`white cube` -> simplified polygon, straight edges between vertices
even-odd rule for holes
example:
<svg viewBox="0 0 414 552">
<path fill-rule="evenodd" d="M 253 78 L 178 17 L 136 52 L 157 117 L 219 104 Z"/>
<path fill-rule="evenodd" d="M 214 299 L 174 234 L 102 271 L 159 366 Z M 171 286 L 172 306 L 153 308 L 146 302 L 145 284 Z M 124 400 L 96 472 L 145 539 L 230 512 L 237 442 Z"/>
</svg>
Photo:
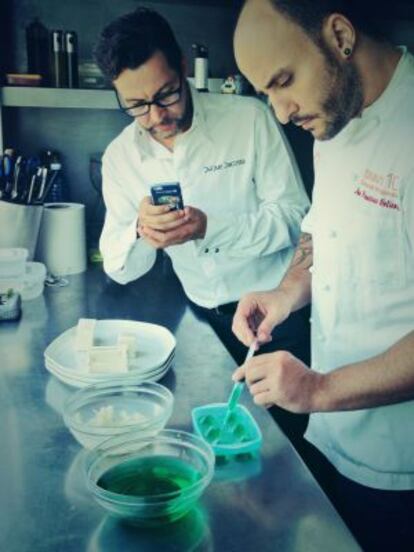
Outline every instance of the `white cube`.
<svg viewBox="0 0 414 552">
<path fill-rule="evenodd" d="M 95 319 L 80 318 L 76 329 L 75 350 L 78 351 L 87 351 L 93 346 L 94 342 L 94 335 L 96 323 Z"/>
</svg>

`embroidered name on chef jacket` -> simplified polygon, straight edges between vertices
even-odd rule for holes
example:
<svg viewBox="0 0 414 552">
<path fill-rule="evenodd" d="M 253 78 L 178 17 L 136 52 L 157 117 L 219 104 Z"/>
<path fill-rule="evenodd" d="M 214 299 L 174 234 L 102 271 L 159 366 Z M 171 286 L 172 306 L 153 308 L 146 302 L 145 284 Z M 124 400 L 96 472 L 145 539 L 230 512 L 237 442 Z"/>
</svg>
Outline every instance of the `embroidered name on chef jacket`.
<svg viewBox="0 0 414 552">
<path fill-rule="evenodd" d="M 363 174 L 354 176 L 355 187 L 354 194 L 363 200 L 379 207 L 398 211 L 400 210 L 399 201 L 399 176 L 393 173 L 389 173 L 385 175 L 377 173 L 367 168 Z"/>
<path fill-rule="evenodd" d="M 226 161 L 222 162 L 224 163 L 205 166 L 204 165 L 203 170 L 204 174 L 217 171 L 236 167 L 242 165 L 246 163 L 246 159 L 236 159 L 238 160 Z"/>
</svg>

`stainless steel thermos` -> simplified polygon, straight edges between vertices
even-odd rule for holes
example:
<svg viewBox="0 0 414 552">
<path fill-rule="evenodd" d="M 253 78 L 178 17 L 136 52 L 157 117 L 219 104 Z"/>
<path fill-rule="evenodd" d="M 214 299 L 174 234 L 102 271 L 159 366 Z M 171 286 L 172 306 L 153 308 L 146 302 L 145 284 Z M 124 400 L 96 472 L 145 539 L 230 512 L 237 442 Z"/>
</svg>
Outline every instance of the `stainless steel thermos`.
<svg viewBox="0 0 414 552">
<path fill-rule="evenodd" d="M 63 87 L 76 88 L 79 86 L 78 59 L 78 45 L 77 36 L 75 31 L 52 30 L 51 35 L 52 67 L 52 85 L 59 88 Z"/>
<path fill-rule="evenodd" d="M 78 52 L 77 37 L 76 32 L 72 31 L 66 31 L 64 37 L 65 47 L 67 62 L 67 86 L 70 88 L 77 88 L 79 85 L 78 56 Z"/>
<path fill-rule="evenodd" d="M 52 30 L 51 33 L 52 71 L 52 85 L 57 88 L 66 87 L 67 85 L 67 61 L 65 51 L 64 32 L 61 30 Z"/>
<path fill-rule="evenodd" d="M 76 31 L 53 30 L 49 31 L 36 17 L 26 28 L 26 42 L 28 66 L 28 73 L 39 74 L 42 76 L 42 85 L 60 88 L 68 87 L 71 88 L 79 88 L 78 53 L 78 41 Z"/>
</svg>

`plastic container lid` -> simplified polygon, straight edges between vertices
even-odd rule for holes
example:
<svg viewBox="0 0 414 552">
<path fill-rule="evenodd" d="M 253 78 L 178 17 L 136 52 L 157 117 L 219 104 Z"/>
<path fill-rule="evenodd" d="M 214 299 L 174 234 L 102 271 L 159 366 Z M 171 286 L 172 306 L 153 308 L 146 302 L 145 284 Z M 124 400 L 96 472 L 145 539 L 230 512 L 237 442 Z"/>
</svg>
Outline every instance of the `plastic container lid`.
<svg viewBox="0 0 414 552">
<path fill-rule="evenodd" d="M 194 408 L 192 411 L 192 421 L 195 432 L 210 444 L 216 456 L 227 456 L 239 454 L 252 453 L 256 451 L 261 447 L 262 441 L 262 434 L 255 420 L 249 411 L 242 405 L 238 404 L 232 413 L 225 428 L 222 427 L 227 411 L 227 403 L 215 403 Z"/>
<path fill-rule="evenodd" d="M 11 278 L 23 276 L 25 272 L 25 264 L 28 254 L 28 250 L 23 248 L 0 248 L 0 277 L 4 278 L 13 277 Z"/>
</svg>

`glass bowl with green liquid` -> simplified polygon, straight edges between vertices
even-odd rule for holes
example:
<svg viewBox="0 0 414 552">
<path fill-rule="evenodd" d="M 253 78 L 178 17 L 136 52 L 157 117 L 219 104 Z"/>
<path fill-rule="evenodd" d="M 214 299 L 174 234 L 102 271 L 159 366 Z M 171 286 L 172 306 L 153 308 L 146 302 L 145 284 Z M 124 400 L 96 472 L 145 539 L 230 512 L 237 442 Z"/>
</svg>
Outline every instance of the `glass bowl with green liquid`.
<svg viewBox="0 0 414 552">
<path fill-rule="evenodd" d="M 138 525 L 149 527 L 176 521 L 191 510 L 213 477 L 215 457 L 211 446 L 196 435 L 178 430 L 162 430 L 156 435 L 143 437 L 140 432 L 131 432 L 109 439 L 98 448 L 88 452 L 85 461 L 87 485 L 95 500 L 111 514 Z"/>
</svg>

